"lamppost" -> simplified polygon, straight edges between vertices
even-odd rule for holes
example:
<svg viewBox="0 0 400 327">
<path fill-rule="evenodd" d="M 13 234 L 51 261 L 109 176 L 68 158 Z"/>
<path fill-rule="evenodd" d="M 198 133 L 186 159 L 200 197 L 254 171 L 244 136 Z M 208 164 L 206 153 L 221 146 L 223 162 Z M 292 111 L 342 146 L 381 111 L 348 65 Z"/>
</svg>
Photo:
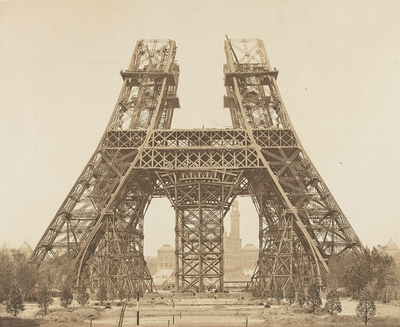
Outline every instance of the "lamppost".
<svg viewBox="0 0 400 327">
<path fill-rule="evenodd" d="M 174 312 L 175 304 L 174 300 L 175 290 L 173 290 L 172 293 L 172 299 L 173 313 L 172 322 L 174 325 Z"/>
</svg>

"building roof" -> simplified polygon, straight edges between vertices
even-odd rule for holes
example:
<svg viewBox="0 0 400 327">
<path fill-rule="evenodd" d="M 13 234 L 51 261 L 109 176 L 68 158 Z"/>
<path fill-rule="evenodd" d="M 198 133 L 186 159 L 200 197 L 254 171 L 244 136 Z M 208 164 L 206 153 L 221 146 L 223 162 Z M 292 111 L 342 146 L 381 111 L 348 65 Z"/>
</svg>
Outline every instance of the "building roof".
<svg viewBox="0 0 400 327">
<path fill-rule="evenodd" d="M 160 268 L 154 273 L 153 277 L 156 278 L 170 278 L 174 276 L 174 269 L 170 268 L 171 269 L 161 268 L 160 270 Z"/>
<path fill-rule="evenodd" d="M 175 252 L 174 248 L 170 245 L 169 244 L 165 244 L 160 248 L 158 249 L 157 253 L 161 252 L 168 253 L 173 253 Z"/>
<path fill-rule="evenodd" d="M 254 274 L 254 268 L 252 269 L 244 269 L 242 270 L 245 276 L 248 277 L 252 277 Z"/>
<path fill-rule="evenodd" d="M 26 242 L 24 242 L 20 247 L 18 250 L 18 252 L 27 256 L 30 256 L 33 252 L 33 250 L 31 246 Z"/>
<path fill-rule="evenodd" d="M 386 246 L 386 252 L 398 252 L 400 251 L 398 246 L 391 238 L 390 240 Z"/>
<path fill-rule="evenodd" d="M 250 251 L 254 252 L 258 252 L 258 248 L 253 245 L 252 243 L 249 243 L 241 249 L 243 250 L 241 251 L 252 252 Z"/>
</svg>

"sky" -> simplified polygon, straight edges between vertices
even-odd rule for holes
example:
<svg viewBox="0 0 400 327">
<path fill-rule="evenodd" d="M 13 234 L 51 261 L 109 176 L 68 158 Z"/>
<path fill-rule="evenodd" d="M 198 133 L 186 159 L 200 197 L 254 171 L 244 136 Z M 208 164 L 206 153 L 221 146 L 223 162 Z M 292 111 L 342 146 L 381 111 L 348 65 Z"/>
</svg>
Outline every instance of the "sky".
<svg viewBox="0 0 400 327">
<path fill-rule="evenodd" d="M 225 128 L 231 126 L 229 112 L 223 108 L 223 65 L 225 61 L 223 43 L 226 34 L 231 38 L 258 38 L 263 40 L 272 66 L 279 69 L 278 85 L 291 120 L 304 148 L 364 245 L 385 245 L 391 238 L 400 245 L 400 214 L 398 207 L 400 196 L 400 19 L 400 1 L 303 1 L 241 1 L 237 0 L 201 1 L 184 0 L 78 1 L 0 1 L 0 246 L 18 247 L 26 240 L 33 248 L 40 239 L 100 141 L 123 85 L 119 70 L 127 68 L 137 39 L 174 39 L 178 48 L 176 58 L 181 70 L 178 91 L 181 107 L 175 111 L 172 128 Z M 154 199 L 145 217 L 145 255 L 153 255 L 165 243 L 174 244 L 174 212 L 167 200 Z M 250 200 L 239 198 L 242 245 L 249 243 L 257 244 L 257 216 Z M 226 223 L 226 232 L 230 231 L 229 218 Z"/>
</svg>

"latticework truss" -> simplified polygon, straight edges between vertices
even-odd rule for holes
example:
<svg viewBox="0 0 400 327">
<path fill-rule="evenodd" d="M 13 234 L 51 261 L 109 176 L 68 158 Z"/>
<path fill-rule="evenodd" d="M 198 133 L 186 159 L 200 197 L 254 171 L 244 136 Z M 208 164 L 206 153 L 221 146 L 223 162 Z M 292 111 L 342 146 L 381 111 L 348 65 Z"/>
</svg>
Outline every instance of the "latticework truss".
<svg viewBox="0 0 400 327">
<path fill-rule="evenodd" d="M 175 63 L 176 45 L 172 40 L 141 40 L 137 44 L 128 70 L 121 72 L 124 83 L 111 119 L 98 147 L 39 242 L 30 261 L 44 265 L 58 262 L 71 262 L 67 277 L 80 282 L 84 278 L 90 281 L 89 285 L 94 290 L 105 283 L 110 293 L 123 290 L 129 294 L 153 290 L 152 280 L 143 255 L 143 224 L 146 210 L 153 196 L 167 196 L 176 211 L 176 289 L 181 292 L 190 290 L 202 292 L 211 289 L 223 290 L 223 219 L 235 197 L 239 195 L 251 196 L 259 217 L 259 258 L 251 286 L 261 295 L 275 287 L 284 287 L 289 283 L 305 286 L 312 282 L 322 283 L 324 275 L 329 271 L 329 258 L 334 254 L 341 255 L 362 247 L 361 243 L 302 147 L 283 104 L 276 82 L 278 71 L 271 67 L 262 41 L 254 39 L 225 40 L 226 63 L 224 67 L 226 93 L 223 104 L 230 110 L 233 129 L 171 130 L 171 123 L 174 109 L 179 107 L 177 92 L 179 69 Z"/>
</svg>

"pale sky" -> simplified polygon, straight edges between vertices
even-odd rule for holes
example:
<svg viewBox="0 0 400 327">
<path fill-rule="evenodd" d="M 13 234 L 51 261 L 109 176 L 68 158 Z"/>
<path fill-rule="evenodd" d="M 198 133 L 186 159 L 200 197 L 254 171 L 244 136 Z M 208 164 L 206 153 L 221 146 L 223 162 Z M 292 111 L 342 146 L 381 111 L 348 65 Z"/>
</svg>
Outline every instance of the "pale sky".
<svg viewBox="0 0 400 327">
<path fill-rule="evenodd" d="M 400 198 L 400 1 L 240 1 L 236 0 L 202 1 L 179 0 L 163 1 L 53 1 L 0 1 L 0 182 L 0 244 L 18 248 L 25 240 L 34 248 L 46 229 L 98 144 L 117 100 L 123 82 L 118 71 L 127 68 L 136 42 L 140 39 L 174 39 L 178 47 L 176 58 L 181 70 L 178 92 L 181 106 L 175 113 L 173 128 L 230 127 L 229 111 L 222 108 L 224 91 L 222 66 L 225 61 L 223 43 L 226 34 L 231 38 L 258 38 L 264 41 L 272 66 L 279 69 L 278 84 L 289 115 L 306 151 L 363 243 L 370 246 L 387 243 L 391 238 L 400 245 L 400 213 L 397 206 Z M 145 254 L 153 255 L 165 242 L 174 245 L 174 212 L 167 200 L 154 200 L 145 219 Z M 242 224 L 242 246 L 249 242 L 257 244 L 257 217 L 249 200 L 239 199 Z"/>
</svg>

